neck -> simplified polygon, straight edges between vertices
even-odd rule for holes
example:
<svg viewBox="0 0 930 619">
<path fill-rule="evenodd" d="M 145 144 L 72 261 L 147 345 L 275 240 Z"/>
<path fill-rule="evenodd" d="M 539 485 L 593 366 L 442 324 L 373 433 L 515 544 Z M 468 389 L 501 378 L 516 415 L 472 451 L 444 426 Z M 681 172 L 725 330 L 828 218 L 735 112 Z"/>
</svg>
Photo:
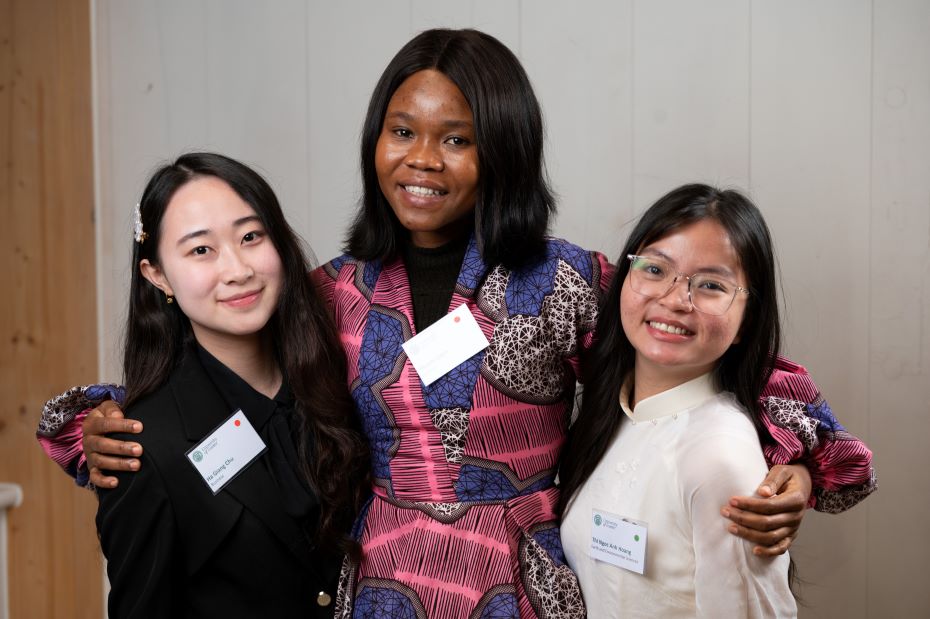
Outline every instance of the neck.
<svg viewBox="0 0 930 619">
<path fill-rule="evenodd" d="M 279 392 L 282 382 L 282 375 L 274 356 L 270 340 L 263 334 L 252 334 L 245 336 L 230 336 L 218 337 L 214 335 L 195 332 L 195 337 L 201 346 L 258 392 L 271 399 Z"/>
<path fill-rule="evenodd" d="M 708 372 L 711 368 L 686 368 L 680 369 L 654 366 L 637 358 L 633 376 L 633 387 L 630 397 L 629 405 L 632 410 L 641 401 L 679 386 Z"/>
</svg>

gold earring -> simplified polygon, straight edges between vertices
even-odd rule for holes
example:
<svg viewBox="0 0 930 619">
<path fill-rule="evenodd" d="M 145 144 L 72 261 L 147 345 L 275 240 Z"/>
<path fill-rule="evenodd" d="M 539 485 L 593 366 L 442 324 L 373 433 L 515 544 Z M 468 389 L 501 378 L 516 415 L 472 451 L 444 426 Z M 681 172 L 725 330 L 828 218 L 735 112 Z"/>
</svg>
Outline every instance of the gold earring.
<svg viewBox="0 0 930 619">
<path fill-rule="evenodd" d="M 168 304 L 170 304 L 174 303 L 174 298 L 173 296 L 166 293 L 166 300 Z"/>
</svg>

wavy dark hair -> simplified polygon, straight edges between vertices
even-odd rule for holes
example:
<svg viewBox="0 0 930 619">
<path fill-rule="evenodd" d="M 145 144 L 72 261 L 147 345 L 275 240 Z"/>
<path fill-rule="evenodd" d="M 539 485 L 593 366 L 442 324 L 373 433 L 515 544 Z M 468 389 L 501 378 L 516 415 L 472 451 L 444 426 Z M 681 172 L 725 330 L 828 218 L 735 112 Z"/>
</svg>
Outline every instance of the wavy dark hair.
<svg viewBox="0 0 930 619">
<path fill-rule="evenodd" d="M 644 213 L 632 232 L 622 252 L 611 285 L 604 299 L 596 328 L 596 340 L 590 352 L 583 360 L 584 391 L 578 417 L 570 430 L 560 465 L 561 494 L 559 511 L 564 514 L 577 491 L 593 472 L 619 428 L 623 416 L 619 403 L 620 388 L 634 371 L 635 351 L 623 330 L 620 319 L 620 293 L 629 271 L 629 262 L 626 257 L 686 226 L 704 220 L 714 220 L 726 230 L 750 287 L 738 343 L 731 345 L 718 362 L 712 374 L 718 389 L 732 392 L 751 417 L 763 444 L 773 441 L 759 417 L 758 399 L 772 372 L 774 357 L 779 353 L 781 338 L 775 260 L 770 232 L 758 208 L 745 196 L 735 190 L 722 190 L 703 184 L 689 184 L 673 190 L 661 198 Z"/>
<path fill-rule="evenodd" d="M 215 153 L 189 153 L 155 170 L 144 191 L 139 205 L 146 241 L 134 244 L 129 307 L 124 346 L 124 378 L 127 389 L 127 405 L 152 392 L 165 383 L 183 355 L 190 351 L 194 338 L 190 322 L 176 304 L 166 304 L 163 293 L 143 277 L 138 266 L 145 259 L 158 266 L 158 249 L 162 218 L 173 196 L 184 184 L 201 177 L 214 177 L 227 183 L 256 212 L 281 259 L 284 281 L 277 306 L 266 327 L 276 360 L 295 398 L 295 411 L 299 421 L 297 440 L 300 472 L 320 496 L 321 514 L 317 540 L 336 549 L 355 550 L 345 535 L 365 493 L 369 451 L 356 425 L 353 402 L 346 386 L 346 360 L 329 313 L 308 276 L 308 263 L 299 237 L 287 223 L 274 192 L 261 175 L 238 161 Z"/>
<path fill-rule="evenodd" d="M 531 261 L 542 254 L 550 217 L 555 211 L 555 200 L 547 179 L 543 161 L 543 124 L 541 111 L 528 77 L 516 56 L 494 37 L 476 30 L 432 29 L 417 35 L 396 54 L 382 74 L 371 97 L 362 131 L 360 160 L 364 193 L 346 240 L 345 251 L 362 260 L 387 260 L 396 256 L 407 234 L 380 189 L 375 163 L 375 152 L 390 99 L 405 80 L 419 71 L 431 69 L 443 73 L 461 90 L 473 113 L 480 173 L 474 219 L 476 239 L 484 261 L 490 265 L 500 264 L 512 268 Z"/>
</svg>

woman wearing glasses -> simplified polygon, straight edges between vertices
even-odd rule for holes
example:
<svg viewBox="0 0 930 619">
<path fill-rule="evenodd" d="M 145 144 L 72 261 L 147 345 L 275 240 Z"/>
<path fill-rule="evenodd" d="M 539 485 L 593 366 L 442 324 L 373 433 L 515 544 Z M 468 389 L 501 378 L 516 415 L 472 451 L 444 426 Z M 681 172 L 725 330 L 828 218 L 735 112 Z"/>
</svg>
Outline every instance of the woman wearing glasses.
<svg viewBox="0 0 930 619">
<path fill-rule="evenodd" d="M 721 191 L 705 185 L 688 185 L 669 192 L 645 213 L 628 240 L 598 320 L 598 338 L 585 369 L 586 387 L 579 417 L 572 428 L 561 466 L 564 547 L 569 564 L 577 572 L 590 617 L 785 617 L 797 614 L 790 588 L 788 554 L 770 559 L 754 555 L 751 545 L 729 534 L 718 522 L 720 507 L 733 495 L 751 494 L 766 467 L 764 454 L 771 455 L 779 428 L 759 413 L 757 405 L 776 366 L 780 340 L 776 276 L 770 234 L 758 209 L 736 191 Z M 853 449 L 860 448 L 834 419 L 825 404 L 814 400 L 811 413 L 821 423 L 811 426 Z"/>
</svg>

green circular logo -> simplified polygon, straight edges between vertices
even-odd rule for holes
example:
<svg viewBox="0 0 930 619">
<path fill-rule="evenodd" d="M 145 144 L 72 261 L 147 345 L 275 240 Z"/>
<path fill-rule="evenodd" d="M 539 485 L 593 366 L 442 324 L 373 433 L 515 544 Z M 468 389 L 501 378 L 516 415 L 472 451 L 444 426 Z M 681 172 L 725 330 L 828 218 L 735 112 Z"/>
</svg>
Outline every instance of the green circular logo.
<svg viewBox="0 0 930 619">
<path fill-rule="evenodd" d="M 594 524 L 599 527 L 602 523 L 602 519 L 601 515 L 597 514 L 594 517 Z"/>
<path fill-rule="evenodd" d="M 197 451 L 193 452 L 192 457 L 193 461 L 198 463 L 202 461 L 203 459 L 203 455 L 200 451 Z"/>
<path fill-rule="evenodd" d="M 634 540 L 638 542 L 639 540 L 640 542 L 640 536 L 637 534 L 634 535 Z"/>
</svg>

